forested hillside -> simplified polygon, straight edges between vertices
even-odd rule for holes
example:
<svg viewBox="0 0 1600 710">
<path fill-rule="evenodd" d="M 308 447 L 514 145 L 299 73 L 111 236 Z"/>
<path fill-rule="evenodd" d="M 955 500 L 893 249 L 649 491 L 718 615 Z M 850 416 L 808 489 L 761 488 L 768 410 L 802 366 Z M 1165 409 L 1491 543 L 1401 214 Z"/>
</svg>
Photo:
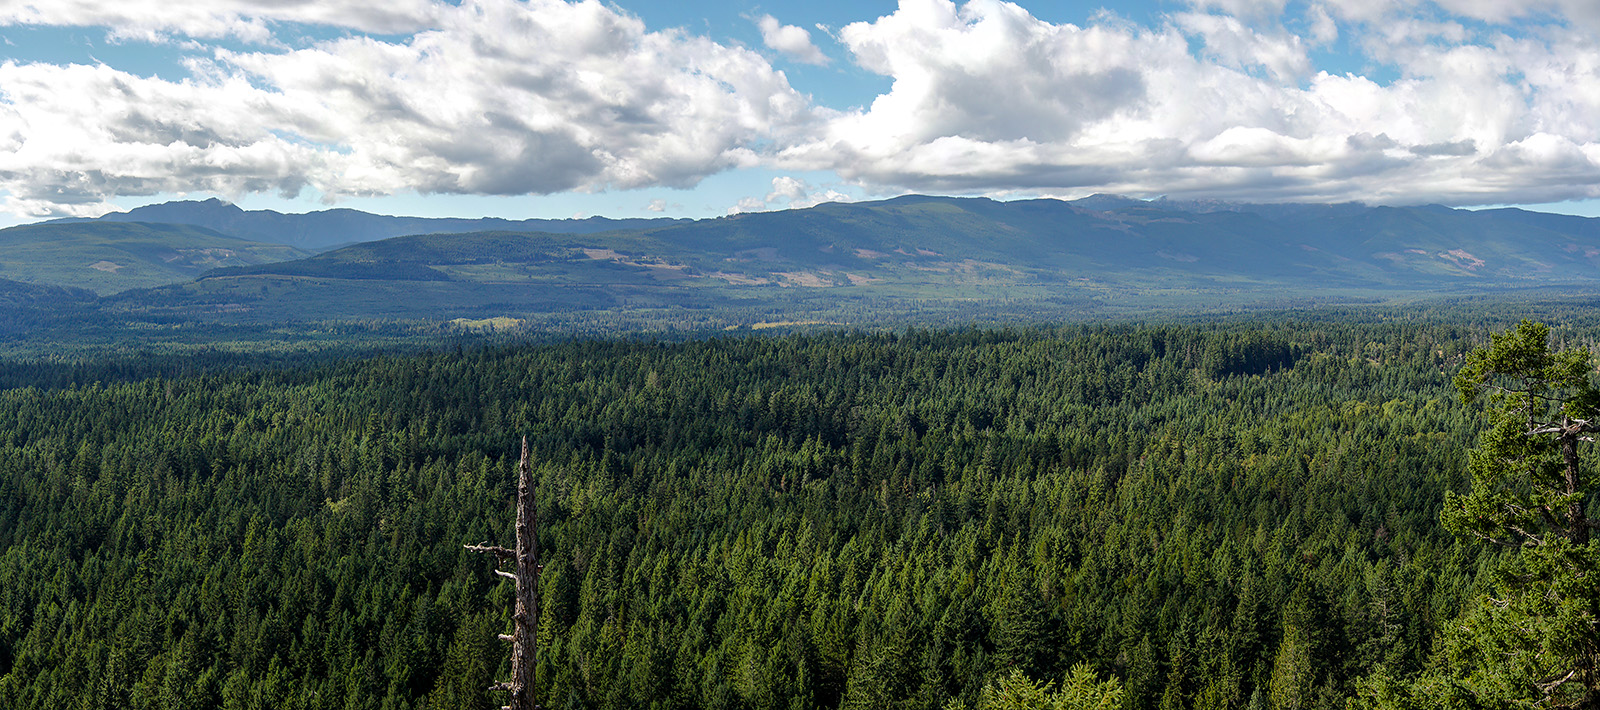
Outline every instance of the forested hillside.
<svg viewBox="0 0 1600 710">
<path fill-rule="evenodd" d="M 603 217 L 576 219 L 421 218 L 378 215 L 351 209 L 334 209 L 285 214 L 271 210 L 243 210 L 235 205 L 213 198 L 202 201 L 175 201 L 138 207 L 125 212 L 108 213 L 93 221 L 108 222 L 142 222 L 193 225 L 247 239 L 277 243 L 317 251 L 348 244 L 411 234 L 468 232 L 486 230 L 558 233 L 586 233 L 667 225 L 679 219 L 610 219 Z M 58 224 L 85 220 L 58 220 Z"/>
<path fill-rule="evenodd" d="M 310 253 L 280 244 L 245 240 L 203 228 L 169 224 L 82 222 L 23 225 L 0 230 L 0 277 L 11 281 L 88 290 L 101 294 L 186 282 L 212 269 L 298 259 Z"/>
<path fill-rule="evenodd" d="M 535 454 L 544 556 L 539 695 L 545 708 L 930 708 L 977 703 L 983 686 L 1016 670 L 1037 681 L 1059 680 L 1077 663 L 1121 684 L 1127 708 L 1338 707 L 1376 682 L 1428 673 L 1433 650 L 1476 596 L 1497 553 L 1446 533 L 1437 520 L 1446 489 L 1465 490 L 1464 462 L 1480 418 L 1458 403 L 1449 379 L 1486 331 L 1449 326 L 1307 325 L 1108 327 L 727 339 L 688 343 L 593 342 L 442 353 L 160 377 L 81 370 L 82 384 L 0 391 L 0 708 L 486 708 L 500 703 L 484 689 L 505 671 L 510 588 L 462 544 L 509 541 L 515 440 L 527 434 Z"/>
<path fill-rule="evenodd" d="M 1053 320 L 1275 308 L 1312 303 L 1396 303 L 1448 294 L 1496 293 L 1542 287 L 1592 299 L 1600 278 L 1600 220 L 1508 210 L 1481 212 L 1433 207 L 1194 204 L 1101 197 L 1071 202 L 1049 199 L 1011 201 L 907 195 L 893 199 L 683 221 L 618 222 L 605 232 L 549 224 L 551 233 L 528 232 L 520 223 L 485 222 L 469 233 L 471 222 L 416 222 L 417 233 L 348 246 L 305 259 L 223 265 L 192 281 L 121 294 L 101 307 L 111 322 L 154 315 L 232 324 L 303 324 L 309 321 L 515 319 L 542 328 L 627 317 L 691 314 L 704 327 L 741 327 L 768 320 L 818 320 L 871 328 L 895 321 L 927 325 L 929 312 L 1025 313 Z M 747 319 L 751 310 L 787 317 Z"/>
</svg>

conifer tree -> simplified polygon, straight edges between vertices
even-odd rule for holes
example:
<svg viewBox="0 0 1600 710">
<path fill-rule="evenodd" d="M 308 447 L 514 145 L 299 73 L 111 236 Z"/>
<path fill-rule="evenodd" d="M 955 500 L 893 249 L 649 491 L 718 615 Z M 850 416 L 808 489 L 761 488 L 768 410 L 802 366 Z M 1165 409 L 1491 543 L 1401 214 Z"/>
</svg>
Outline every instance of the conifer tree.
<svg viewBox="0 0 1600 710">
<path fill-rule="evenodd" d="M 1549 706 L 1593 707 L 1600 698 L 1600 553 L 1590 532 L 1596 525 L 1584 508 L 1597 483 L 1591 461 L 1585 461 L 1578 448 L 1600 431 L 1600 388 L 1596 387 L 1592 357 L 1586 348 L 1551 351 L 1547 326 L 1524 320 L 1516 328 L 1493 335 L 1490 346 L 1473 352 L 1454 382 L 1465 403 L 1487 395 L 1489 426 L 1468 458 L 1473 490 L 1465 495 L 1447 494 L 1441 520 L 1449 530 L 1515 549 L 1517 554 L 1498 572 L 1496 588 L 1467 640 L 1486 667 L 1466 684 L 1515 693 L 1533 691 Z"/>
</svg>

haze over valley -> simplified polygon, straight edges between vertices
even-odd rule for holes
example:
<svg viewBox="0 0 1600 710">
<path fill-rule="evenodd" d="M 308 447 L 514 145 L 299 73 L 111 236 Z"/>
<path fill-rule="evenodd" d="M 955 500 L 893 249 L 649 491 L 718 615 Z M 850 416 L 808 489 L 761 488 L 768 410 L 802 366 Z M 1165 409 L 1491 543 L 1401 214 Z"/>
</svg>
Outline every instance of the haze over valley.
<svg viewBox="0 0 1600 710">
<path fill-rule="evenodd" d="M 682 0 L 0 0 L 0 709 L 275 710 L 1376 710 L 1600 707 L 1600 83 L 1600 6 L 1591 0 L 1122 0 L 1090 3 L 990 0 Z"/>
</svg>

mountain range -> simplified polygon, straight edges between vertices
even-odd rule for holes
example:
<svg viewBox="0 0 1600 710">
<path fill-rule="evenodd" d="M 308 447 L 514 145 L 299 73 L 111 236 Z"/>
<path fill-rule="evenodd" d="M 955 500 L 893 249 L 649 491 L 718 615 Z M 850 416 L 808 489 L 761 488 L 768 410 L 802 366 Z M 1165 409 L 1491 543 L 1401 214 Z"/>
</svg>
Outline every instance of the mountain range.
<svg viewBox="0 0 1600 710">
<path fill-rule="evenodd" d="M 187 281 L 218 267 L 252 265 L 310 257 L 307 251 L 277 243 L 252 241 L 187 224 L 95 222 L 31 224 L 0 230 L 0 278 L 18 282 L 84 288 L 103 294 Z"/>
<path fill-rule="evenodd" d="M 667 218 L 651 219 L 612 219 L 601 217 L 577 219 L 428 218 L 379 215 L 351 209 L 333 209 L 300 214 L 263 210 L 245 210 L 216 198 L 202 201 L 178 201 L 139 207 L 125 212 L 107 214 L 95 220 L 63 219 L 54 223 L 65 223 L 85 221 L 161 223 L 197 226 L 244 239 L 283 244 L 314 252 L 354 243 L 420 233 L 460 233 L 491 230 L 520 232 L 585 233 L 643 228 L 685 221 Z"/>
<path fill-rule="evenodd" d="M 161 286 L 133 281 L 99 307 L 120 317 L 205 318 L 262 322 L 376 319 L 420 320 L 495 319 L 563 322 L 589 314 L 653 313 L 692 317 L 702 325 L 819 320 L 853 322 L 938 311 L 955 318 L 996 308 L 1043 317 L 1092 316 L 1121 311 L 1202 310 L 1300 302 L 1366 302 L 1536 287 L 1588 293 L 1600 288 L 1600 220 L 1506 209 L 1473 211 L 1434 206 L 1250 205 L 1095 196 L 1075 201 L 906 196 L 893 199 L 696 220 L 440 220 L 381 216 L 343 209 L 300 215 L 245 211 L 218 201 L 166 203 L 88 222 L 58 222 L 0 231 L 0 245 L 14 232 L 76 234 L 116 228 L 176 239 L 233 239 L 232 260 L 148 259 L 177 268 Z M 91 258 L 114 261 L 88 252 L 63 253 L 79 270 L 37 268 L 30 279 L 8 261 L 0 278 L 111 291 L 112 286 L 77 279 Z M 315 254 L 261 251 L 269 241 L 284 248 L 354 242 Z M 412 228 L 425 232 L 368 239 Z"/>
</svg>

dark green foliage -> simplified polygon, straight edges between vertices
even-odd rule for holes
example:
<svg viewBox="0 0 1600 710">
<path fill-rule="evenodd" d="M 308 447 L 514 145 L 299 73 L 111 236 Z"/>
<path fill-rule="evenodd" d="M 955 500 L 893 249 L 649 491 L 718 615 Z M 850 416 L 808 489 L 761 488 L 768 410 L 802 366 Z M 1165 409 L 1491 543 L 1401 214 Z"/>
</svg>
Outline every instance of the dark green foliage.
<svg viewBox="0 0 1600 710">
<path fill-rule="evenodd" d="M 728 339 L 686 343 L 580 342 L 372 358 L 290 368 L 172 370 L 93 381 L 40 369 L 42 378 L 77 384 L 0 391 L 0 707 L 486 708 L 486 683 L 505 674 L 510 589 L 461 544 L 509 540 L 513 442 L 526 433 L 535 454 L 544 559 L 539 699 L 548 708 L 928 708 L 992 706 L 997 691 L 1122 688 L 1122 707 L 1256 707 L 1291 696 L 1303 707 L 1335 707 L 1359 687 L 1419 673 L 1496 553 L 1455 539 L 1436 523 L 1444 490 L 1458 486 L 1476 423 L 1456 402 L 1448 379 L 1470 347 L 1468 331 L 1448 327 L 1291 325 L 1103 327 Z"/>
<path fill-rule="evenodd" d="M 0 279 L 0 308 L 7 312 L 30 307 L 58 307 L 70 304 L 92 302 L 95 298 L 95 294 L 87 289 L 59 286 L 33 284 Z"/>
<path fill-rule="evenodd" d="M 978 710 L 1118 710 L 1123 707 L 1124 695 L 1119 683 L 1115 678 L 1100 682 L 1087 664 L 1079 664 L 1073 668 L 1059 688 L 1050 682 L 1040 683 L 1030 680 L 1019 670 L 1013 670 L 995 683 L 984 688 L 977 706 Z M 961 700 L 945 705 L 945 710 L 965 710 L 966 706 Z"/>
<path fill-rule="evenodd" d="M 1259 375 L 1290 366 L 1294 357 L 1293 347 L 1283 339 L 1264 332 L 1251 331 L 1234 338 L 1214 338 L 1207 344 L 1200 368 L 1210 376 L 1217 377 L 1232 375 Z"/>
<path fill-rule="evenodd" d="M 97 295 L 85 289 L 26 283 L 0 278 L 0 342 L 50 326 L 80 321 L 91 310 Z"/>
<path fill-rule="evenodd" d="M 1465 403 L 1488 394 L 1488 426 L 1470 457 L 1471 491 L 1465 495 L 1447 493 L 1441 520 L 1448 530 L 1515 549 L 1518 553 L 1494 572 L 1495 588 L 1452 634 L 1442 652 L 1445 680 L 1420 686 L 1433 701 L 1447 696 L 1460 703 L 1499 705 L 1530 704 L 1559 707 L 1594 707 L 1600 687 L 1600 552 L 1585 505 L 1599 484 L 1592 458 L 1579 450 L 1600 432 L 1600 388 L 1596 387 L 1595 366 L 1588 348 L 1552 349 L 1548 327 L 1525 320 L 1513 329 L 1492 335 L 1491 344 L 1470 354 L 1455 383 Z"/>
</svg>

